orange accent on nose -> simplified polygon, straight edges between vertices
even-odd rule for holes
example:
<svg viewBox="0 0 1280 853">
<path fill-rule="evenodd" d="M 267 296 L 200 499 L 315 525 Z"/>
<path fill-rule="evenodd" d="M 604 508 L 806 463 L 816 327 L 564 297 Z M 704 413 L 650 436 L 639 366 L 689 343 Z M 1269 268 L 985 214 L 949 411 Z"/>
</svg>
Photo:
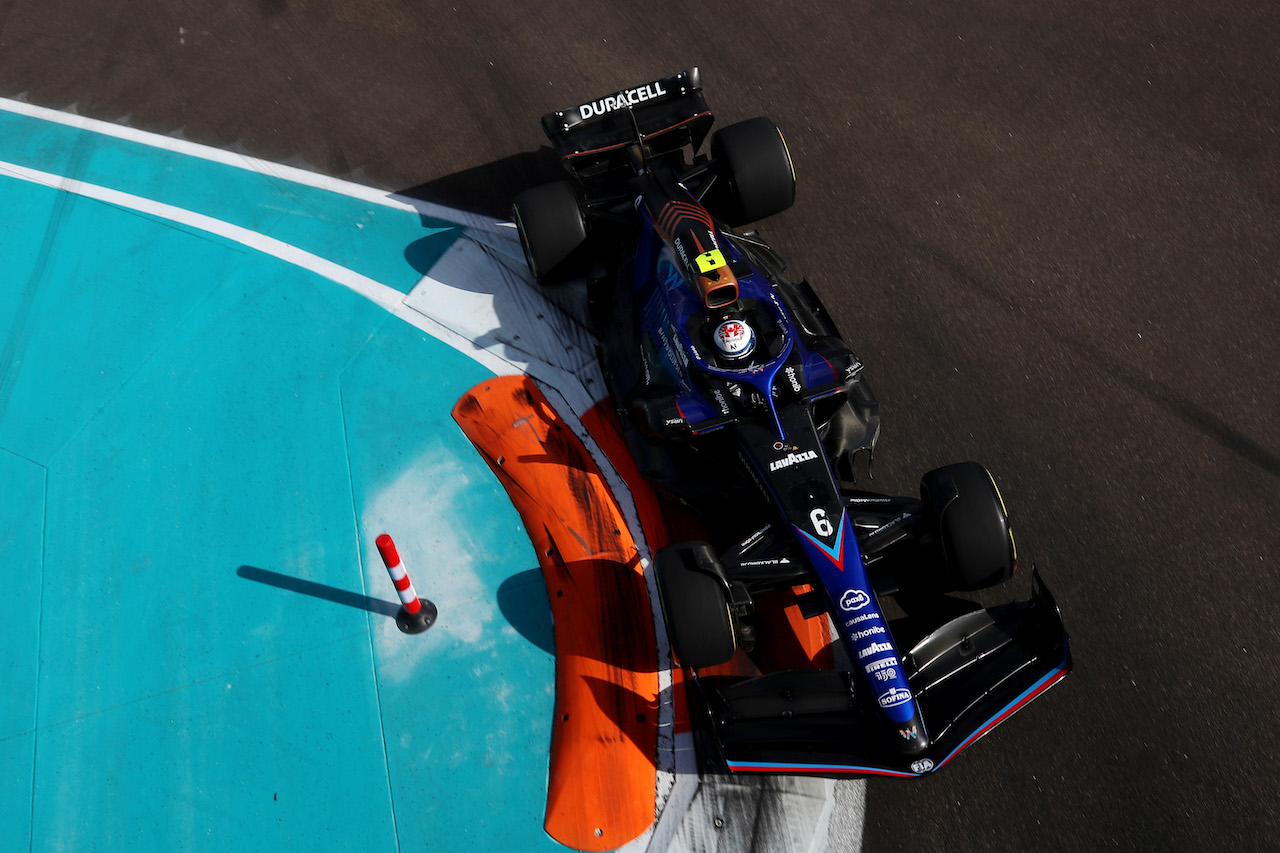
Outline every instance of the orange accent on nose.
<svg viewBox="0 0 1280 853">
<path fill-rule="evenodd" d="M 710 275 L 705 276 L 701 275 L 695 276 L 705 306 L 710 309 L 722 308 L 731 304 L 738 299 L 738 282 L 735 276 L 727 265 L 712 272 L 719 278 L 714 278 Z"/>
</svg>

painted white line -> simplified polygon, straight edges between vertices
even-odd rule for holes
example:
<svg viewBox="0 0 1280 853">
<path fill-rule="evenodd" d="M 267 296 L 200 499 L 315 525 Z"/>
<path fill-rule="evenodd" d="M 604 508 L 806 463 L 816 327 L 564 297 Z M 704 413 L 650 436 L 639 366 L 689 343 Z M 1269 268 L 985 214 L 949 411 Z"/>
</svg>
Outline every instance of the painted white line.
<svg viewBox="0 0 1280 853">
<path fill-rule="evenodd" d="M 492 230 L 503 226 L 489 217 L 453 209 L 299 168 L 274 163 L 253 157 L 82 116 L 55 110 L 12 99 L 0 98 L 0 110 L 64 126 L 236 168 L 377 205 L 455 222 L 465 227 Z"/>
<path fill-rule="evenodd" d="M 505 358 L 479 346 L 439 321 L 405 305 L 405 294 L 393 288 L 315 254 L 261 233 L 205 215 L 154 200 L 11 163 L 0 162 L 0 175 L 80 196 L 177 224 L 224 239 L 314 273 L 354 292 L 482 364 L 498 375 L 529 372 L 528 366 Z M 562 371 L 554 371 L 548 380 L 566 381 Z"/>
<path fill-rule="evenodd" d="M 186 226 L 237 243 L 311 271 L 351 289 L 390 312 L 404 299 L 399 291 L 325 259 L 279 240 L 221 220 L 171 205 L 112 189 L 71 179 L 11 163 L 0 162 L 0 175 L 70 193 Z"/>
</svg>

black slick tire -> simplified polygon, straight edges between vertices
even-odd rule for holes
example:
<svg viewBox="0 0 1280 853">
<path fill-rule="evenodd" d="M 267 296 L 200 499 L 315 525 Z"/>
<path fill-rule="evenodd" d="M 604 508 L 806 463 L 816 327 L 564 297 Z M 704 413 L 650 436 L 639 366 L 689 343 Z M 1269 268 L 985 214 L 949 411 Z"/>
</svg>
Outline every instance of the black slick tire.
<svg viewBox="0 0 1280 853">
<path fill-rule="evenodd" d="M 712 158 L 719 164 L 719 180 L 725 182 L 725 186 L 715 188 L 722 216 L 735 226 L 759 220 L 788 209 L 795 200 L 795 178 L 793 165 L 785 141 L 777 127 L 768 118 L 758 117 L 725 127 L 713 135 L 711 145 Z"/>
<path fill-rule="evenodd" d="M 933 514 L 945 565 L 942 585 L 949 591 L 972 591 L 996 585 L 1012 577 L 1016 564 L 1016 550 L 1005 506 L 992 477 L 983 466 L 975 462 L 962 462 L 930 471 L 922 477 L 921 496 Z"/>
<path fill-rule="evenodd" d="M 568 181 L 561 181 L 535 187 L 518 194 L 514 200 L 512 212 L 526 260 L 532 274 L 540 284 L 549 285 L 561 283 L 580 271 L 578 267 L 586 237 L 585 220 L 574 189 Z"/>
<path fill-rule="evenodd" d="M 724 663 L 733 657 L 737 645 L 725 588 L 715 569 L 716 561 L 710 546 L 705 543 L 682 543 L 659 550 L 655 557 L 655 565 L 657 585 L 672 648 L 679 663 L 684 667 L 699 668 Z"/>
</svg>

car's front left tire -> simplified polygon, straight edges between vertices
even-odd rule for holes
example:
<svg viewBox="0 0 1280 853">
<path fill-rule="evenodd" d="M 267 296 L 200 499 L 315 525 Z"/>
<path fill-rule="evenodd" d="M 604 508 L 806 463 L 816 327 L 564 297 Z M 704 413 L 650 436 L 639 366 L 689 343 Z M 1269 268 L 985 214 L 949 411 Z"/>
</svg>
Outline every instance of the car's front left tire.
<svg viewBox="0 0 1280 853">
<path fill-rule="evenodd" d="M 676 658 L 683 667 L 698 668 L 725 663 L 733 657 L 737 645 L 727 592 L 715 554 L 706 542 L 690 542 L 669 546 L 659 550 L 655 556 L 656 581 L 669 637 Z"/>
</svg>

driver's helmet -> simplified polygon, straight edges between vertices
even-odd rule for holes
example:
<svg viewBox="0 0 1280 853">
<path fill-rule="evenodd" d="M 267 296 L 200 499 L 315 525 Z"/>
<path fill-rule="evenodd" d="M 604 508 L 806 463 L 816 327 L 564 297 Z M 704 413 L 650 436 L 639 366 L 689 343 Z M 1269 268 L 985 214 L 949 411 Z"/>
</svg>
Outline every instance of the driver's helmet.
<svg viewBox="0 0 1280 853">
<path fill-rule="evenodd" d="M 727 317 L 722 320 L 713 333 L 713 339 L 718 354 L 723 358 L 734 361 L 748 357 L 754 351 L 756 344 L 756 335 L 753 329 L 743 319 L 732 317 Z"/>
</svg>

